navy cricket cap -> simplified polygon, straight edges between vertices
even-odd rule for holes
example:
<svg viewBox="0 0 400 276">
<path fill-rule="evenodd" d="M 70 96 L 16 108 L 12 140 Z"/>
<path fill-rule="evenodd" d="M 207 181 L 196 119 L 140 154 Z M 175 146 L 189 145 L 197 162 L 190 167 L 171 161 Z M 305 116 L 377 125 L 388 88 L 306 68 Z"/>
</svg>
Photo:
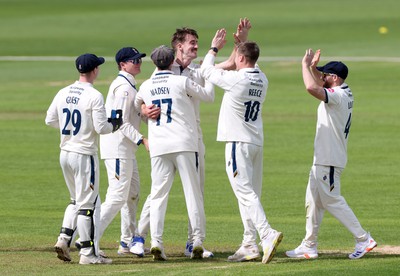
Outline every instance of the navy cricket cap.
<svg viewBox="0 0 400 276">
<path fill-rule="evenodd" d="M 81 73 L 86 73 L 92 71 L 97 67 L 105 62 L 105 59 L 102 57 L 97 57 L 96 55 L 87 53 L 86 54 L 80 55 L 76 60 L 76 66 L 77 70 Z"/>
<path fill-rule="evenodd" d="M 151 54 L 151 58 L 154 64 L 159 68 L 163 70 L 167 69 L 172 63 L 174 60 L 174 50 L 164 45 L 161 45 L 153 50 Z"/>
<path fill-rule="evenodd" d="M 136 48 L 132 47 L 124 47 L 118 51 L 115 57 L 115 59 L 118 65 L 121 62 L 126 62 L 127 60 L 131 60 L 141 58 L 146 56 L 146 54 L 144 53 L 140 53 Z"/>
<path fill-rule="evenodd" d="M 328 73 L 335 74 L 340 77 L 344 80 L 347 78 L 348 74 L 348 70 L 347 66 L 343 63 L 339 61 L 332 61 L 321 67 L 317 67 L 318 70 L 324 73 Z"/>
</svg>

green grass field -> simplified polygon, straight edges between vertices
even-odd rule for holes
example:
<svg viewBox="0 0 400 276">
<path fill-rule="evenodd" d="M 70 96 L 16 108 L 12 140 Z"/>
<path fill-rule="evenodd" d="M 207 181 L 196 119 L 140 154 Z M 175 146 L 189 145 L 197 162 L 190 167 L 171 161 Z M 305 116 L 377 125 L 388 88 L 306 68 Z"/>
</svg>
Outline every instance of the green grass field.
<svg viewBox="0 0 400 276">
<path fill-rule="evenodd" d="M 398 46 L 400 41 L 399 16 L 400 2 L 393 0 L 316 1 L 274 0 L 243 1 L 231 0 L 190 2 L 181 0 L 162 1 L 158 0 L 140 1 L 118 0 L 112 1 L 62 0 L 14 1 L 0 0 L 0 261 L 0 275 L 121 275 L 138 273 L 146 275 L 322 275 L 399 275 L 400 239 L 399 139 L 400 97 L 398 93 L 400 71 Z M 218 115 L 222 92 L 218 89 L 215 103 L 202 105 L 202 125 L 206 147 L 206 174 L 205 203 L 207 223 L 206 248 L 215 252 L 215 259 L 193 261 L 182 256 L 187 234 L 187 218 L 181 184 L 177 176 L 170 195 L 165 226 L 165 245 L 168 262 L 155 263 L 149 255 L 144 258 L 118 257 L 116 252 L 120 233 L 119 216 L 115 219 L 106 231 L 101 242 L 102 249 L 114 260 L 111 266 L 79 266 L 77 250 L 72 251 L 73 264 L 65 264 L 58 260 L 53 249 L 61 224 L 68 197 L 58 160 L 59 154 L 59 133 L 44 124 L 45 113 L 56 92 L 77 79 L 74 58 L 87 51 L 108 58 L 95 85 L 105 96 L 109 85 L 117 73 L 113 57 L 118 48 L 131 45 L 148 54 L 159 44 L 169 44 L 170 36 L 177 27 L 187 26 L 197 29 L 200 36 L 199 60 L 207 50 L 216 29 L 224 27 L 233 34 L 240 17 L 249 17 L 253 26 L 249 37 L 260 44 L 262 58 L 259 64 L 269 77 L 270 85 L 264 107 L 265 152 L 264 183 L 262 202 L 271 225 L 285 234 L 274 260 L 266 266 L 260 262 L 230 263 L 225 261 L 240 245 L 243 231 L 237 204 L 225 173 L 224 160 L 224 145 L 215 141 Z M 310 261 L 291 260 L 285 257 L 283 252 L 298 246 L 305 233 L 304 203 L 305 191 L 313 154 L 317 101 L 307 94 L 302 81 L 300 61 L 307 47 L 322 49 L 323 62 L 329 59 L 342 59 L 350 69 L 348 81 L 356 100 L 349 144 L 349 162 L 342 178 L 342 192 L 362 224 L 378 242 L 378 248 L 360 260 L 350 261 L 346 255 L 353 250 L 354 242 L 349 232 L 330 215 L 326 214 L 320 231 L 319 242 L 320 258 Z M 150 159 L 142 147 L 137 154 L 141 179 L 141 206 L 150 190 Z M 147 59 L 138 78 L 140 82 L 149 77 L 154 67 Z M 101 177 L 101 198 L 105 198 L 107 181 L 103 163 Z M 226 56 L 231 52 L 231 37 L 219 56 Z M 36 57 L 67 57 L 62 61 L 40 60 Z M 389 33 L 379 34 L 378 28 L 386 25 Z M 390 254 L 388 247 L 396 252 Z"/>
</svg>

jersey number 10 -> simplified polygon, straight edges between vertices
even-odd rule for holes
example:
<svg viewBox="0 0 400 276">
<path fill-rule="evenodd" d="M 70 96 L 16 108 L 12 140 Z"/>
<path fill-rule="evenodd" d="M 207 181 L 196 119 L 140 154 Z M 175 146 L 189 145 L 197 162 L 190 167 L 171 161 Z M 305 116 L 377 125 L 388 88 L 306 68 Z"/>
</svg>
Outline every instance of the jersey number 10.
<svg viewBox="0 0 400 276">
<path fill-rule="evenodd" d="M 245 120 L 245 122 L 248 122 L 249 120 L 256 121 L 260 110 L 260 102 L 256 101 L 252 102 L 253 101 L 249 101 L 244 103 L 245 107 L 246 106 L 245 116 L 244 114 Z"/>
</svg>

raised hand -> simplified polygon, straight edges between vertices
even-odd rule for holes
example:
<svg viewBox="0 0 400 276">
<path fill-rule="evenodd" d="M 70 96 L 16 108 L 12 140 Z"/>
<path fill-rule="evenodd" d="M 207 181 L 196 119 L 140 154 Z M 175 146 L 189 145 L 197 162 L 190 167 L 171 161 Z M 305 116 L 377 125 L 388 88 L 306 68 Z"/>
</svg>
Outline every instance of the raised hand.
<svg viewBox="0 0 400 276">
<path fill-rule="evenodd" d="M 317 50 L 316 51 L 313 58 L 311 62 L 311 65 L 309 66 L 316 67 L 319 62 L 320 58 L 321 50 L 319 49 Z"/>
<path fill-rule="evenodd" d="M 226 31 L 223 27 L 223 29 L 218 29 L 212 41 L 211 46 L 211 47 L 215 47 L 219 49 L 219 50 L 223 48 L 226 43 Z"/>
<path fill-rule="evenodd" d="M 307 49 L 302 61 L 302 63 L 308 66 L 311 66 L 312 62 L 314 59 L 314 53 L 312 49 Z"/>
<path fill-rule="evenodd" d="M 249 19 L 245 18 L 244 19 L 240 18 L 240 21 L 238 25 L 236 33 L 233 34 L 235 41 L 235 43 L 239 43 L 242 42 L 247 41 L 249 31 L 251 28 L 251 24 Z"/>
</svg>

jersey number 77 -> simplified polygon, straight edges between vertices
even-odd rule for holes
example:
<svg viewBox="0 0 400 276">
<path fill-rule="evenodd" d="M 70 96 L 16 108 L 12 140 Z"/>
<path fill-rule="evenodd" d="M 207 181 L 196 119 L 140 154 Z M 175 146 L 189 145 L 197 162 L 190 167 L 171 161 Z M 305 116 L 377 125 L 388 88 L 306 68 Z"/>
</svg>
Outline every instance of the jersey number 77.
<svg viewBox="0 0 400 276">
<path fill-rule="evenodd" d="M 167 105 L 167 109 L 166 116 L 167 114 L 167 119 L 166 123 L 171 123 L 172 119 L 171 115 L 172 109 L 172 99 L 170 98 L 167 98 L 163 99 L 153 100 L 152 103 L 158 107 L 162 108 L 161 107 L 161 104 L 165 104 Z M 160 125 L 161 115 L 162 114 L 161 112 L 159 116 L 157 119 L 157 126 Z"/>
</svg>

